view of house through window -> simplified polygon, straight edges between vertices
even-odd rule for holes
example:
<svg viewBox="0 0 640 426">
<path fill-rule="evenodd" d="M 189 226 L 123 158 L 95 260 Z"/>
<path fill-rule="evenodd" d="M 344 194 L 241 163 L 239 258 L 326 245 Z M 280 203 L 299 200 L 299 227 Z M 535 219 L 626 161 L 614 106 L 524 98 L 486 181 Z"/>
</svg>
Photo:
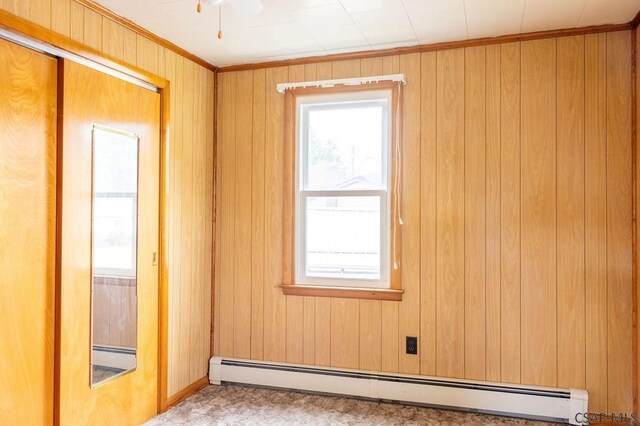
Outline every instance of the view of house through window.
<svg viewBox="0 0 640 426">
<path fill-rule="evenodd" d="M 298 134 L 296 243 L 297 282 L 301 284 L 364 287 L 389 287 L 389 239 L 390 229 L 389 206 L 389 141 L 390 121 L 389 117 L 390 91 L 373 91 L 303 97 L 298 98 Z"/>
</svg>

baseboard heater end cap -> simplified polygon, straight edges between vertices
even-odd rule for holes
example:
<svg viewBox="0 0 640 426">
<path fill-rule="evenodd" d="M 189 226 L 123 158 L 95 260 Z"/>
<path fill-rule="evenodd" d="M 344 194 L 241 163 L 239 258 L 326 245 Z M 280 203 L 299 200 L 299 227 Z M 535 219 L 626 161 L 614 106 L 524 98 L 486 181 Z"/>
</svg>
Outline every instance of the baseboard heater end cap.
<svg viewBox="0 0 640 426">
<path fill-rule="evenodd" d="M 568 418 L 570 424 L 578 425 L 583 424 L 578 422 L 579 414 L 588 413 L 588 391 L 581 389 L 570 388 L 570 408 L 569 420 Z"/>
<path fill-rule="evenodd" d="M 209 365 L 209 383 L 213 385 L 221 385 L 221 375 L 222 357 L 217 357 L 213 356 L 215 357 L 211 357 Z"/>
</svg>

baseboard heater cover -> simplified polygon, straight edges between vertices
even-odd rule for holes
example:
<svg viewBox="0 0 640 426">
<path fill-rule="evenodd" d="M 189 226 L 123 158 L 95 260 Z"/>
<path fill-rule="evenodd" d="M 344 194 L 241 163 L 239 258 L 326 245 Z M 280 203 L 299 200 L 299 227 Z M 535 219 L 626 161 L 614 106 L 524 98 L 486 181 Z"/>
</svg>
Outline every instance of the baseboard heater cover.
<svg viewBox="0 0 640 426">
<path fill-rule="evenodd" d="M 92 349 L 92 364 L 94 365 L 125 370 L 136 368 L 136 349 L 111 346 L 94 345 Z"/>
<path fill-rule="evenodd" d="M 588 412 L 588 396 L 586 390 L 538 387 L 465 380 L 451 379 L 412 375 L 393 374 L 258 361 L 213 357 L 210 361 L 209 379 L 211 384 L 234 383 L 324 393 L 398 402 L 531 419 L 577 424 L 578 414 Z"/>
</svg>

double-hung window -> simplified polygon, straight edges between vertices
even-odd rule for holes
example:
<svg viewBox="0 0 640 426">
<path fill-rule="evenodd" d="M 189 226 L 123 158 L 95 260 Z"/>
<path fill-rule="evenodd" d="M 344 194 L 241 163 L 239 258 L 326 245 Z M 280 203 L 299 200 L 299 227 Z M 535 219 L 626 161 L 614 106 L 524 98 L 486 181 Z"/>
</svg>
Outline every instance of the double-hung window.
<svg viewBox="0 0 640 426">
<path fill-rule="evenodd" d="M 286 143 L 295 145 L 290 151 L 291 193 L 291 224 L 294 230 L 285 238 L 290 238 L 290 284 L 282 286 L 292 294 L 306 294 L 321 295 L 323 290 L 332 289 L 332 296 L 366 297 L 395 291 L 396 300 L 402 294 L 393 281 L 395 269 L 397 276 L 398 260 L 395 248 L 399 231 L 397 225 L 397 172 L 394 111 L 397 101 L 393 85 L 372 85 L 371 90 L 361 87 L 355 89 L 303 92 L 289 99 L 293 119 L 291 136 Z M 293 288 L 306 290 L 301 293 Z M 354 295 L 350 290 L 360 291 Z"/>
</svg>

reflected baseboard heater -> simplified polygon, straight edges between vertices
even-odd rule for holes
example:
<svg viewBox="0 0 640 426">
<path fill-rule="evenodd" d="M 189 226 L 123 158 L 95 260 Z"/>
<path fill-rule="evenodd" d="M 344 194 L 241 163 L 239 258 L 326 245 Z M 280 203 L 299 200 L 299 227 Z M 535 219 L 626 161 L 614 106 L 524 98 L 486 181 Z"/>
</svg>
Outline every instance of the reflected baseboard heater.
<svg viewBox="0 0 640 426">
<path fill-rule="evenodd" d="M 348 396 L 375 400 L 390 401 L 482 413 L 577 424 L 578 414 L 587 412 L 588 400 L 587 392 L 583 390 L 538 387 L 465 380 L 447 379 L 425 376 L 393 374 L 269 362 L 213 357 L 210 361 L 209 379 L 211 384 L 219 385 L 224 382 Z"/>
</svg>

